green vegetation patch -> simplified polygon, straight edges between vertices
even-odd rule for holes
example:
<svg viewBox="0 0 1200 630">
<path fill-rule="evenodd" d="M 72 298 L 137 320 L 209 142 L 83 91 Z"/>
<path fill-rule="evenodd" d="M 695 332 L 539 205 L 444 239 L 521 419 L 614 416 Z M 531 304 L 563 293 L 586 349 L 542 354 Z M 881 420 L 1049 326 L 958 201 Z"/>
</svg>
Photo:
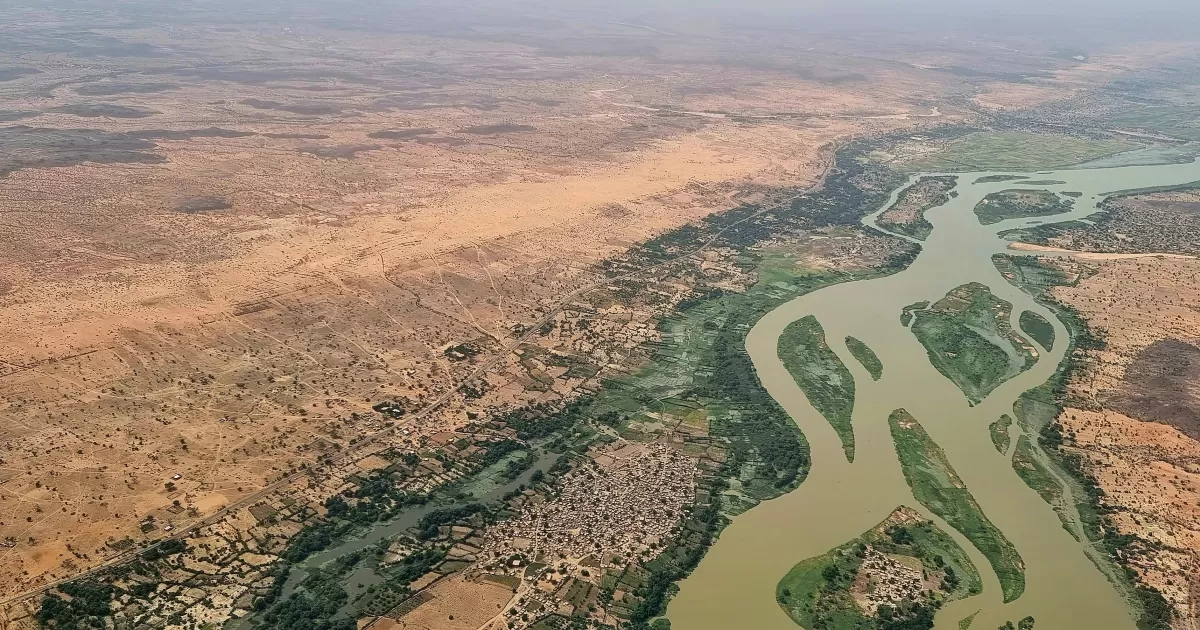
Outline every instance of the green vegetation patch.
<svg viewBox="0 0 1200 630">
<path fill-rule="evenodd" d="M 879 380 L 883 372 L 883 365 L 874 352 L 863 342 L 852 336 L 848 336 L 844 339 L 848 349 L 851 353 L 863 366 L 870 374 L 873 380 Z"/>
<path fill-rule="evenodd" d="M 926 630 L 933 627 L 933 614 L 943 603 L 980 593 L 982 587 L 979 573 L 961 548 L 944 532 L 909 508 L 899 507 L 883 522 L 855 539 L 821 556 L 801 561 L 781 579 L 776 588 L 777 602 L 794 621 L 805 628 L 821 628 L 859 630 Z M 896 574 L 864 567 L 864 561 L 869 555 L 878 561 L 880 553 L 902 566 L 921 569 L 921 577 L 911 582 L 924 591 L 917 601 L 909 600 L 882 605 L 875 612 L 857 604 L 883 579 L 905 579 Z"/>
<path fill-rule="evenodd" d="M 1009 189 L 988 195 L 975 206 L 974 211 L 983 225 L 993 224 L 1008 219 L 1057 215 L 1071 211 L 1074 202 L 1072 198 L 1061 196 L 1050 191 L 1033 189 Z"/>
<path fill-rule="evenodd" d="M 931 363 L 964 392 L 972 403 L 977 403 L 999 385 L 1032 366 L 1036 360 L 1024 339 L 1012 331 L 1009 322 L 1011 305 L 993 295 L 985 284 L 969 283 L 953 290 L 927 310 L 918 311 L 911 329 L 926 349 Z"/>
<path fill-rule="evenodd" d="M 1037 171 L 1072 165 L 1128 150 L 1138 145 L 1112 140 L 1097 140 L 1065 135 L 1014 131 L 999 131 L 974 133 L 950 140 L 937 152 L 922 155 L 905 165 L 909 171 Z"/>
<path fill-rule="evenodd" d="M 1012 418 L 1007 414 L 1003 414 L 999 419 L 989 425 L 990 437 L 997 451 L 1002 454 L 1006 454 L 1011 443 L 1011 439 L 1009 429 L 1012 423 Z"/>
<path fill-rule="evenodd" d="M 947 460 L 943 451 L 924 430 L 912 416 L 902 409 L 898 409 L 889 416 L 889 424 L 905 478 L 917 500 L 960 532 L 978 548 L 988 560 L 1000 582 L 1005 603 L 1013 601 L 1023 593 L 1025 587 L 1024 566 L 1018 552 L 998 528 L 990 522 Z"/>
<path fill-rule="evenodd" d="M 1026 310 L 1021 313 L 1019 320 L 1020 328 L 1036 342 L 1048 350 L 1052 350 L 1055 339 L 1055 332 L 1054 328 L 1050 322 L 1040 315 L 1032 311 Z"/>
<path fill-rule="evenodd" d="M 854 437 L 851 422 L 855 393 L 855 385 L 851 373 L 827 344 L 823 328 L 814 316 L 810 315 L 791 323 L 779 338 L 778 353 L 783 363 L 813 405 L 835 429 L 842 443 L 846 458 L 851 462 L 854 457 Z"/>
</svg>

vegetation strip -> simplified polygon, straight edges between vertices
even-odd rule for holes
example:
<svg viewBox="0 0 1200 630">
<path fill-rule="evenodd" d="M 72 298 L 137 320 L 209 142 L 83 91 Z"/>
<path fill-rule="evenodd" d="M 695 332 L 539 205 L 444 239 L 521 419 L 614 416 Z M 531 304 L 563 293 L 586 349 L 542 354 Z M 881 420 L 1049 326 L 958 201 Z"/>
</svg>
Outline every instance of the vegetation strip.
<svg viewBox="0 0 1200 630">
<path fill-rule="evenodd" d="M 988 560 L 1000 581 L 1004 603 L 1012 602 L 1024 592 L 1025 584 L 1023 563 L 1017 551 L 998 528 L 988 519 L 947 460 L 942 450 L 907 411 L 898 408 L 889 416 L 889 425 L 905 478 L 916 499 L 971 541 Z"/>
<path fill-rule="evenodd" d="M 848 349 L 851 353 L 863 366 L 871 376 L 873 380 L 879 380 L 883 372 L 883 365 L 874 352 L 863 342 L 852 336 L 848 336 L 844 339 Z"/>
</svg>

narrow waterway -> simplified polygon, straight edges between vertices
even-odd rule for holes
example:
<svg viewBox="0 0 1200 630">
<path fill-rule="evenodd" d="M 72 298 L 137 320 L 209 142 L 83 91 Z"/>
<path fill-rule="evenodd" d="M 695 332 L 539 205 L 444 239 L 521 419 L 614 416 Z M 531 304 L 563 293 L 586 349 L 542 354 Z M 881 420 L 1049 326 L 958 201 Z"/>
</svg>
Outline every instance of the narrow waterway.
<svg viewBox="0 0 1200 630">
<path fill-rule="evenodd" d="M 1031 310 L 1053 323 L 1056 339 L 1065 340 L 1069 333 L 1053 313 L 1004 280 L 990 259 L 1007 245 L 996 235 L 1003 230 L 1087 217 L 1108 193 L 1200 181 L 1200 161 L 1187 164 L 1054 171 L 1030 175 L 1030 179 L 1064 183 L 1038 186 L 1022 185 L 1021 181 L 974 183 L 978 178 L 999 173 L 958 173 L 957 197 L 925 214 L 934 227 L 919 256 L 907 270 L 887 277 L 835 285 L 789 301 L 764 316 L 749 332 L 746 345 L 763 385 L 799 425 L 812 447 L 812 471 L 798 489 L 735 518 L 671 602 L 667 614 L 675 630 L 796 630 L 797 626 L 775 602 L 775 585 L 796 562 L 821 554 L 862 534 L 901 504 L 916 508 L 934 520 L 966 550 L 983 577 L 984 593 L 946 606 L 937 617 L 938 630 L 955 630 L 959 620 L 981 609 L 971 628 L 987 630 L 1032 614 L 1039 630 L 1132 630 L 1135 626 L 1124 600 L 1066 530 L 1053 510 L 1015 474 L 1008 459 L 992 446 L 987 425 L 1011 410 L 1017 396 L 1051 378 L 1069 344 L 1059 341 L 1051 352 L 1041 347 L 1037 365 L 995 389 L 985 400 L 972 408 L 961 391 L 930 364 L 922 344 L 899 322 L 903 306 L 925 300 L 935 302 L 954 288 L 973 281 L 987 285 L 996 296 L 1013 304 L 1012 327 L 1023 310 Z M 888 415 L 896 408 L 907 408 L 940 446 L 985 513 L 1015 546 L 1026 564 L 1025 595 L 1003 605 L 998 581 L 984 557 L 962 536 L 915 501 L 903 477 L 887 423 Z M 855 463 L 846 463 L 837 434 L 806 398 L 778 357 L 779 336 L 790 323 L 812 314 L 823 324 L 829 344 L 851 371 L 858 387 L 853 416 L 856 450 Z M 972 210 L 985 195 L 1014 187 L 1081 193 L 1071 213 L 981 225 Z M 868 344 L 884 364 L 883 378 L 874 382 L 843 344 L 849 334 Z M 863 221 L 871 226 L 883 208 Z"/>
</svg>

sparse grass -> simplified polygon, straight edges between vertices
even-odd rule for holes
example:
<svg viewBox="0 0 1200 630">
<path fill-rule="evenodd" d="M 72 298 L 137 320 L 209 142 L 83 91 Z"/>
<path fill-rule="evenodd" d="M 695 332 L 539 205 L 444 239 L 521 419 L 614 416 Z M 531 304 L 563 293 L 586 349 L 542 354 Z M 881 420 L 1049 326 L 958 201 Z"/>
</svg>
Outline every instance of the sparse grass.
<svg viewBox="0 0 1200 630">
<path fill-rule="evenodd" d="M 952 140 L 936 153 L 919 157 L 905 165 L 909 171 L 965 171 L 992 170 L 1034 171 L 1071 165 L 1136 148 L 1134 144 L 1110 140 L 1093 140 L 1064 135 L 1013 131 L 975 133 Z"/>
<path fill-rule="evenodd" d="M 823 329 L 814 316 L 808 316 L 790 324 L 779 338 L 778 353 L 783 363 L 812 404 L 833 427 L 841 440 L 847 460 L 854 461 L 854 437 L 851 422 L 855 393 L 855 386 L 852 375 L 834 352 L 828 346 Z"/>
<path fill-rule="evenodd" d="M 975 206 L 974 211 L 982 224 L 987 225 L 1014 218 L 1025 218 L 1056 215 L 1068 212 L 1073 208 L 1073 199 L 1049 191 L 1033 189 L 1010 189 L 988 195 Z"/>
<path fill-rule="evenodd" d="M 1032 366 L 1035 359 L 1008 324 L 1011 304 L 995 297 L 985 285 L 972 283 L 956 288 L 927 310 L 918 311 L 911 329 L 925 347 L 931 362 L 940 372 L 960 387 L 972 403 L 977 403 L 1000 384 Z"/>
<path fill-rule="evenodd" d="M 947 460 L 944 453 L 912 416 L 902 409 L 898 409 L 889 416 L 889 424 L 904 475 L 916 499 L 960 532 L 976 546 L 988 560 L 1001 584 L 1004 602 L 1011 602 L 1023 593 L 1025 586 L 1023 563 L 1017 551 L 998 528 L 990 522 Z"/>
<path fill-rule="evenodd" d="M 1003 414 L 998 420 L 989 425 L 991 439 L 997 451 L 1002 454 L 1007 453 L 1011 443 L 1011 439 L 1009 429 L 1012 423 L 1012 418 L 1007 414 Z"/>
<path fill-rule="evenodd" d="M 852 336 L 846 336 L 845 341 L 847 347 L 851 353 L 863 366 L 870 374 L 873 380 L 879 380 L 883 372 L 883 365 L 874 352 L 863 342 Z"/>
<path fill-rule="evenodd" d="M 1052 350 L 1055 339 L 1055 332 L 1053 327 L 1050 322 L 1035 312 L 1027 310 L 1023 311 L 1019 319 L 1019 324 L 1022 330 L 1047 350 Z"/>
</svg>

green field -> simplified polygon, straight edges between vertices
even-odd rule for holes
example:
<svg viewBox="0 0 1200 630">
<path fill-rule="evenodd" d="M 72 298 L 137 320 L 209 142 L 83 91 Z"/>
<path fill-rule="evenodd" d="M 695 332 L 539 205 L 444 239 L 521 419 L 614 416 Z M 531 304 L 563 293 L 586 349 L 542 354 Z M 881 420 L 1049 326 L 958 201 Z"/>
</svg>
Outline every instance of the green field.
<svg viewBox="0 0 1200 630">
<path fill-rule="evenodd" d="M 909 509 L 901 507 L 886 520 L 857 538 L 823 555 L 797 563 L 776 585 L 776 598 L 782 609 L 801 627 L 846 630 L 874 630 L 886 628 L 932 628 L 932 612 L 946 602 L 981 593 L 981 579 L 977 570 L 961 548 L 944 532 L 928 520 L 910 521 L 918 515 Z M 853 600 L 851 590 L 860 568 L 866 544 L 895 558 L 908 559 L 915 567 L 917 562 L 928 575 L 942 575 L 941 587 L 926 600 L 901 611 L 891 621 L 869 617 Z M 907 618 L 909 625 L 891 626 L 887 623 L 901 623 L 900 618 Z"/>
<path fill-rule="evenodd" d="M 851 353 L 863 366 L 870 374 L 873 380 L 880 380 L 883 370 L 883 364 L 869 347 L 861 341 L 851 336 L 846 336 L 845 341 L 847 347 Z"/>
<path fill-rule="evenodd" d="M 1013 601 L 1023 593 L 1025 586 L 1023 563 L 1017 551 L 998 528 L 990 522 L 947 460 L 944 453 L 910 414 L 899 408 L 889 416 L 889 424 L 904 475 L 916 499 L 960 532 L 978 548 L 988 560 L 1000 582 L 1005 603 Z"/>
<path fill-rule="evenodd" d="M 855 383 L 849 371 L 828 345 L 821 324 L 812 316 L 807 316 L 790 324 L 779 338 L 778 353 L 784 365 L 812 404 L 833 427 L 840 438 L 847 460 L 854 461 L 854 437 L 851 422 L 855 393 Z"/>
<path fill-rule="evenodd" d="M 974 211 L 981 224 L 987 225 L 1014 218 L 1025 218 L 1056 215 L 1068 212 L 1073 208 L 1073 199 L 1049 191 L 1032 189 L 1010 189 L 989 194 L 975 206 Z"/>
<path fill-rule="evenodd" d="M 998 420 L 989 425 L 991 439 L 997 451 L 1003 454 L 1007 453 L 1011 443 L 1011 439 L 1009 429 L 1012 423 L 1012 419 L 1008 414 L 1003 414 Z"/>
<path fill-rule="evenodd" d="M 989 170 L 1036 171 L 1073 165 L 1135 148 L 1135 144 L 1111 140 L 1093 140 L 1064 135 L 1011 131 L 972 133 L 950 141 L 938 151 L 909 160 L 904 166 L 909 171 L 983 171 Z"/>
<path fill-rule="evenodd" d="M 1035 312 L 1026 310 L 1022 312 L 1019 319 L 1019 323 L 1021 330 L 1027 334 L 1035 341 L 1048 350 L 1052 350 L 1055 339 L 1055 332 L 1053 327 L 1050 322 Z"/>
<path fill-rule="evenodd" d="M 1032 366 L 1036 360 L 1009 326 L 1010 304 L 995 297 L 985 285 L 973 283 L 957 287 L 927 310 L 917 311 L 911 329 L 926 349 L 931 363 L 964 392 L 972 403 L 977 403 L 1000 384 Z"/>
</svg>

